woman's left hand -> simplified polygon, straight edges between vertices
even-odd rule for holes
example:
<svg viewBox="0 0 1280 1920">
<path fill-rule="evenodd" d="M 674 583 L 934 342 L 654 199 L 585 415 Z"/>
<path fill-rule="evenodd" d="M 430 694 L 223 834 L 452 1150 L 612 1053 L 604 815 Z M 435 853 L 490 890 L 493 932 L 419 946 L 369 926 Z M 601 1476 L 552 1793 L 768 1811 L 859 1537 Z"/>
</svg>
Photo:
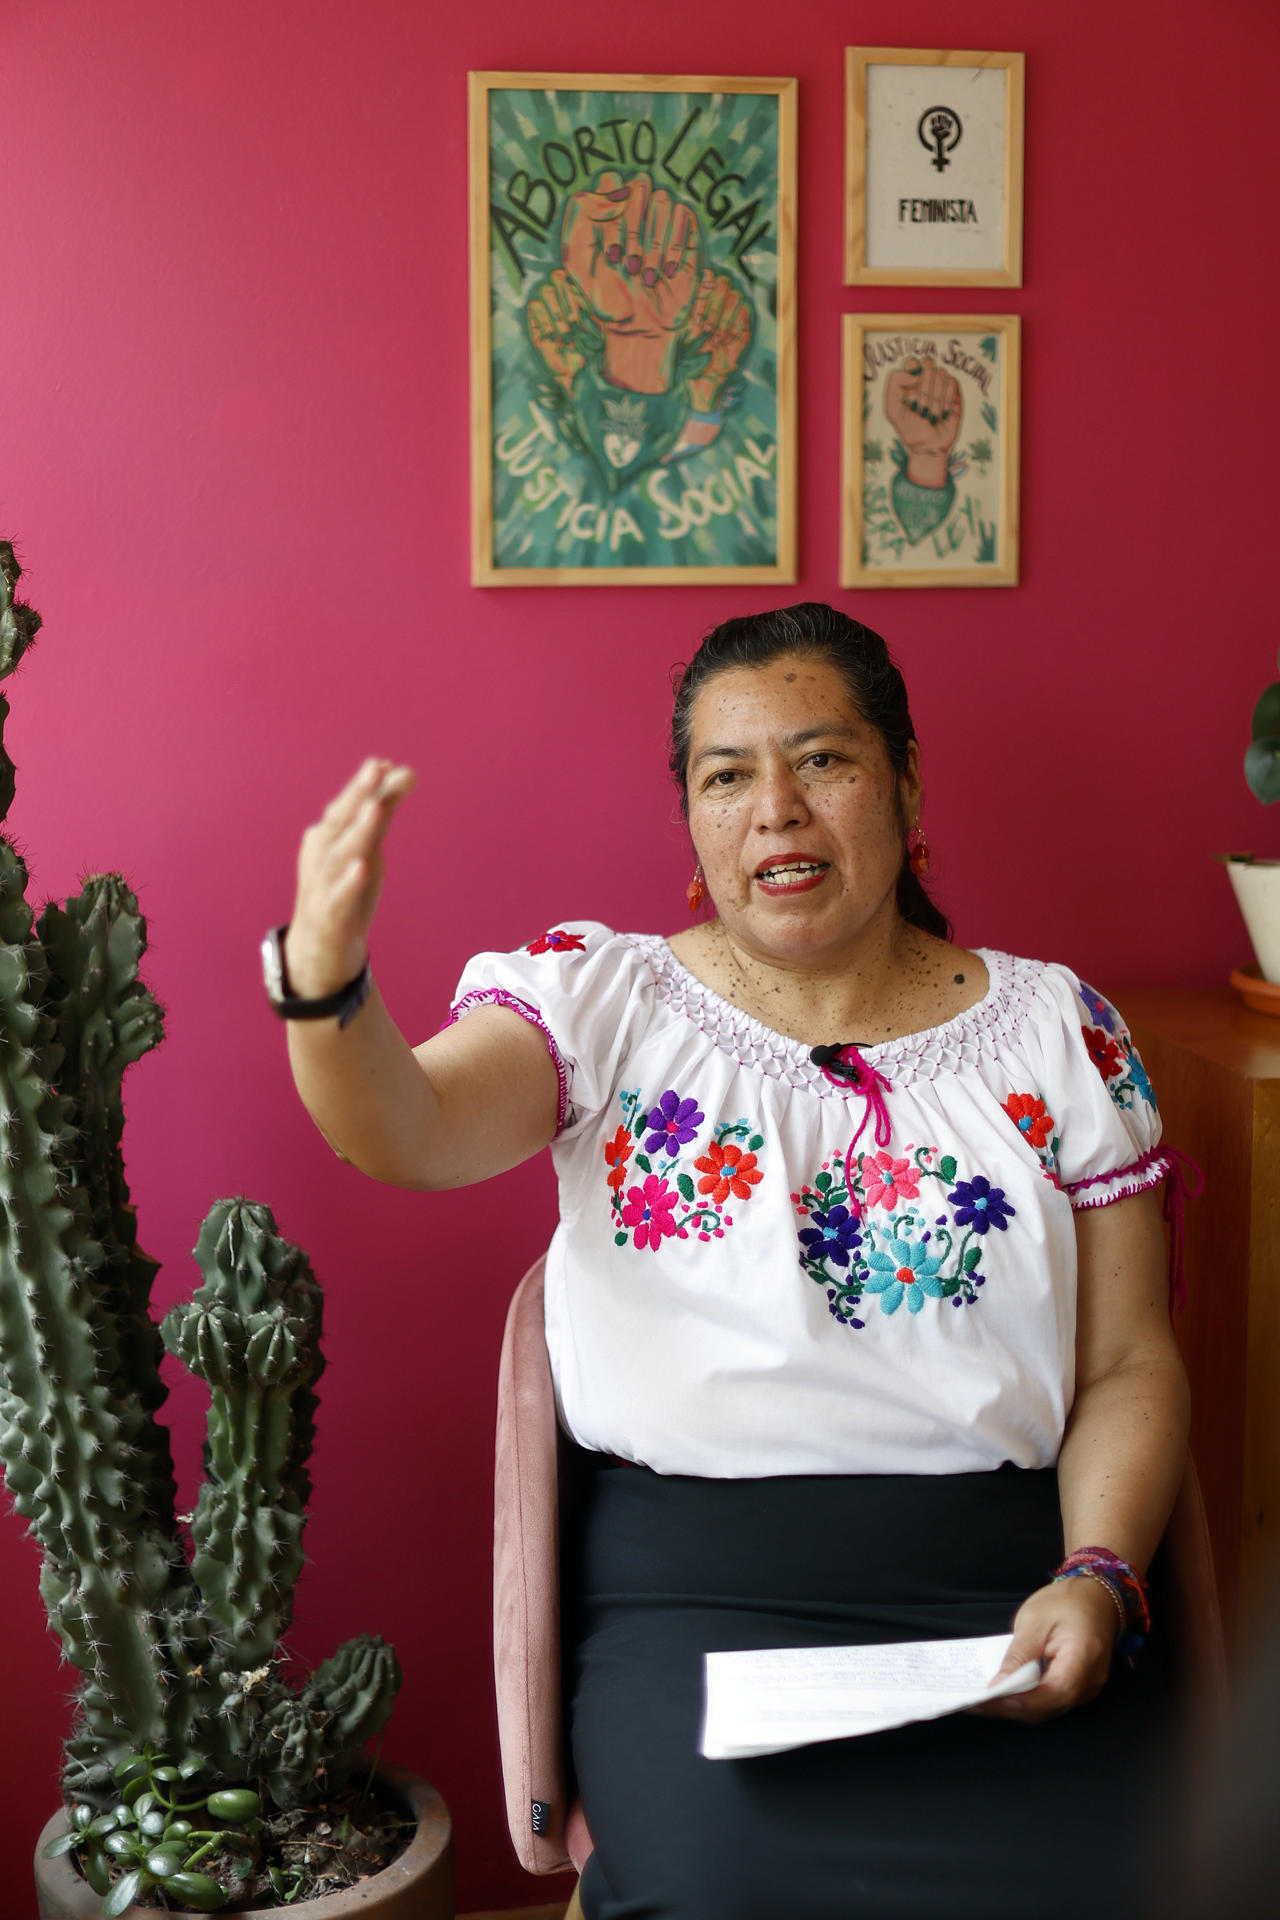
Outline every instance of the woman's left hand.
<svg viewBox="0 0 1280 1920">
<path fill-rule="evenodd" d="M 1095 1579 L 1074 1576 L 1041 1587 L 1026 1600 L 1015 1617 L 1012 1643 L 995 1678 L 999 1680 L 1031 1660 L 1042 1662 L 1042 1678 L 1035 1688 L 974 1709 L 979 1713 L 1033 1723 L 1052 1718 L 1094 1698 L 1107 1682 L 1119 1623 L 1116 1608 L 1108 1592 Z"/>
</svg>

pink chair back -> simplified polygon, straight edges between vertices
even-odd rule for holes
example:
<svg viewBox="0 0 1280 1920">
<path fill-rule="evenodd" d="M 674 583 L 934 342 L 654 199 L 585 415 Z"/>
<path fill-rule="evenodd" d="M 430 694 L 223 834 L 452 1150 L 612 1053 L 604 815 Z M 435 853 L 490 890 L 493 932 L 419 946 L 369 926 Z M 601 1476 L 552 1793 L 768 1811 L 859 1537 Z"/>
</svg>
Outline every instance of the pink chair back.
<svg viewBox="0 0 1280 1920">
<path fill-rule="evenodd" d="M 569 1804 L 565 1781 L 561 1694 L 559 1545 L 558 1424 L 545 1338 L 542 1259 L 522 1279 L 509 1308 L 500 1360 L 495 1465 L 494 1650 L 500 1748 L 509 1828 L 517 1856 L 528 1873 L 544 1874 L 583 1866 L 593 1847 L 578 1803 Z"/>
</svg>

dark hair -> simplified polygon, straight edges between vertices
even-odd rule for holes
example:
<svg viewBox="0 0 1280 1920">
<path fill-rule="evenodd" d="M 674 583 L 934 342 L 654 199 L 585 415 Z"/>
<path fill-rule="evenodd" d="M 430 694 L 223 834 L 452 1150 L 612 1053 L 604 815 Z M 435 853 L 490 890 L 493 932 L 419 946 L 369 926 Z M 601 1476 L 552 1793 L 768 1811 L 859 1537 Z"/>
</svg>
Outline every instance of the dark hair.
<svg viewBox="0 0 1280 1920">
<path fill-rule="evenodd" d="M 675 684 L 670 763 L 686 818 L 688 810 L 687 770 L 691 746 L 692 709 L 698 691 L 717 674 L 731 669 L 763 667 L 780 658 L 796 656 L 824 661 L 840 673 L 854 709 L 881 735 L 895 777 L 906 773 L 910 743 L 916 739 L 903 678 L 881 635 L 825 603 L 810 602 L 729 620 L 710 630 Z M 903 857 L 897 884 L 897 909 L 906 922 L 946 940 L 951 938 L 952 928 L 910 867 L 904 836 Z"/>
</svg>

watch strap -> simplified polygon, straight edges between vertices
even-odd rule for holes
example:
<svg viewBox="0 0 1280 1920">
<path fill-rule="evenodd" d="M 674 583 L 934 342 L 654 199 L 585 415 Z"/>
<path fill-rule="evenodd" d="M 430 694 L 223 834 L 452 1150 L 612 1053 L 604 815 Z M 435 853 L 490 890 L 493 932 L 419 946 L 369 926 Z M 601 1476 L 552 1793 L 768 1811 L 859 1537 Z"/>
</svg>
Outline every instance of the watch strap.
<svg viewBox="0 0 1280 1920">
<path fill-rule="evenodd" d="M 269 1000 L 279 1017 L 288 1020 L 307 1020 L 337 1017 L 340 1031 L 346 1027 L 368 998 L 372 985 L 371 965 L 367 959 L 360 973 L 334 993 L 316 998 L 301 997 L 292 993 L 288 979 L 284 951 L 284 941 L 288 928 L 287 924 L 270 930 L 263 940 L 262 955 L 265 981 Z"/>
</svg>

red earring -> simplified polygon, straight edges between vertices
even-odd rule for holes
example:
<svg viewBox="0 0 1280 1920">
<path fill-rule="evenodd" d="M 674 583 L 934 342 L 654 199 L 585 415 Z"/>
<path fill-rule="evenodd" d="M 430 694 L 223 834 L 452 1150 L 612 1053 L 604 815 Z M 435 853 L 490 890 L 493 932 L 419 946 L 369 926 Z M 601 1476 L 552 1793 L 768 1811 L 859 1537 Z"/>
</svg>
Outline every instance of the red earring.
<svg viewBox="0 0 1280 1920">
<path fill-rule="evenodd" d="M 920 876 L 928 873 L 930 866 L 930 850 L 923 832 L 917 824 L 910 829 L 907 839 L 907 845 L 910 869 L 914 875 Z"/>
<path fill-rule="evenodd" d="M 696 867 L 694 876 L 687 886 L 686 892 L 690 914 L 696 916 L 707 896 L 707 890 L 700 861 Z"/>
</svg>

